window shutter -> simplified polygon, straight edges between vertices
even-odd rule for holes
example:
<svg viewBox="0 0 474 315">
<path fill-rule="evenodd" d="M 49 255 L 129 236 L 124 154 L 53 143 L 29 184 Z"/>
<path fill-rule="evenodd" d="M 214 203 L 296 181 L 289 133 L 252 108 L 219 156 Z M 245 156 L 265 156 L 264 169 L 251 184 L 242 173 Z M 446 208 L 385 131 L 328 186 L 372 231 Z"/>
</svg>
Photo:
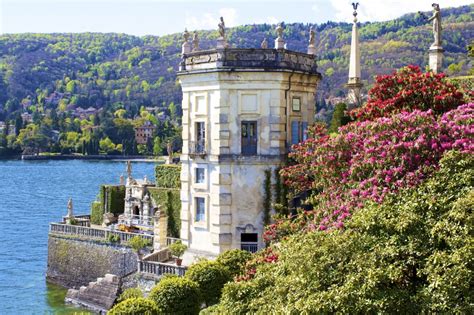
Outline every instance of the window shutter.
<svg viewBox="0 0 474 315">
<path fill-rule="evenodd" d="M 291 144 L 295 144 L 299 143 L 299 122 L 297 121 L 292 121 L 291 126 Z"/>
</svg>

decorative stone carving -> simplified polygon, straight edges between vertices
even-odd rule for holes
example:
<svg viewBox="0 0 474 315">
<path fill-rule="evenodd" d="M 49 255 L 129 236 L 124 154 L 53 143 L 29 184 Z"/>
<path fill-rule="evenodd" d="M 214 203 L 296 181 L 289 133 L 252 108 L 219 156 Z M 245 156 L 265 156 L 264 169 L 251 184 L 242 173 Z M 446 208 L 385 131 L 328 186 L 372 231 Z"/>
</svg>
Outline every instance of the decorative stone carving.
<svg viewBox="0 0 474 315">
<path fill-rule="evenodd" d="M 193 34 L 192 45 L 192 49 L 193 53 L 194 51 L 198 51 L 199 49 L 199 40 L 197 31 L 196 30 Z"/>
<path fill-rule="evenodd" d="M 74 217 L 73 212 L 73 203 L 72 198 L 69 198 L 67 206 L 67 216 L 68 218 L 72 218 Z"/>
<path fill-rule="evenodd" d="M 285 49 L 285 42 L 283 38 L 283 30 L 282 23 L 281 23 L 276 27 L 277 37 L 275 40 L 275 49 Z"/>
<path fill-rule="evenodd" d="M 432 5 L 433 9 L 433 13 L 432 17 L 428 17 L 420 11 L 419 13 L 423 18 L 429 22 L 433 22 L 433 31 L 434 41 L 429 50 L 429 67 L 434 73 L 438 73 L 442 71 L 442 65 L 444 54 L 444 50 L 442 47 L 442 32 L 441 13 L 439 4 L 433 3 Z"/>
<path fill-rule="evenodd" d="M 261 43 L 261 48 L 263 49 L 267 49 L 268 47 L 268 43 L 266 38 L 265 37 Z"/>
<path fill-rule="evenodd" d="M 120 185 L 124 185 L 125 184 L 124 177 L 123 175 L 120 175 Z"/>
<path fill-rule="evenodd" d="M 185 31 L 183 33 L 183 39 L 182 50 L 182 54 L 186 54 L 191 52 L 191 46 L 189 42 L 189 33 L 186 28 Z"/>
<path fill-rule="evenodd" d="M 218 25 L 218 29 L 220 37 L 218 38 L 217 43 L 217 48 L 220 49 L 228 48 L 228 45 L 225 32 L 225 23 L 223 17 L 220 17 L 220 22 Z"/>
<path fill-rule="evenodd" d="M 309 32 L 309 43 L 307 53 L 312 55 L 316 55 L 315 38 L 315 32 L 312 26 L 311 25 Z"/>
<path fill-rule="evenodd" d="M 431 48 L 441 48 L 442 44 L 441 34 L 442 32 L 441 13 L 439 4 L 433 3 L 432 5 L 433 9 L 433 13 L 432 17 L 428 18 L 426 15 L 421 12 L 418 13 L 423 17 L 423 18 L 429 22 L 433 22 L 433 31 L 434 41 L 432 45 L 431 44 Z"/>
<path fill-rule="evenodd" d="M 132 168 L 131 161 L 127 161 L 126 163 L 127 167 L 126 166 L 127 176 L 128 178 L 132 178 Z"/>
</svg>

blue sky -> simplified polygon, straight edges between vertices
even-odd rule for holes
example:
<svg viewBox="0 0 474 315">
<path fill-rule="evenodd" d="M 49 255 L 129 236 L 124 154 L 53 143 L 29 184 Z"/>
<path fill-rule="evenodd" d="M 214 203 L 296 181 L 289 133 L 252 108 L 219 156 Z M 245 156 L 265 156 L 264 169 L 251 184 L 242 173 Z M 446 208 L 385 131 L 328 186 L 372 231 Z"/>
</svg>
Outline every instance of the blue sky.
<svg viewBox="0 0 474 315">
<path fill-rule="evenodd" d="M 260 23 L 274 24 L 280 21 L 293 22 L 321 23 L 329 20 L 350 22 L 352 17 L 352 0 L 244 0 L 236 1 L 166 0 L 0 0 L 0 33 L 40 32 L 44 33 L 63 32 L 117 32 L 138 35 L 163 35 L 182 31 L 186 27 L 190 30 L 216 28 L 219 16 L 224 16 L 227 26 Z M 392 19 L 404 14 L 421 10 L 430 11 L 433 0 L 360 0 L 360 21 L 379 21 Z M 441 7 L 466 5 L 474 2 L 473 0 L 439 0 Z"/>
</svg>

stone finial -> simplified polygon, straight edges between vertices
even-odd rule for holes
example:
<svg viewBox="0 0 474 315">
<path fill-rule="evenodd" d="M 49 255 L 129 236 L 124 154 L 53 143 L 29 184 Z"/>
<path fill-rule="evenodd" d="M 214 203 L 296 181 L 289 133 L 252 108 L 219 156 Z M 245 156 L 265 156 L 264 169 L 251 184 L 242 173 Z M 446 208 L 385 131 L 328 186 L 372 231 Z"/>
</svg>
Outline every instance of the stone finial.
<svg viewBox="0 0 474 315">
<path fill-rule="evenodd" d="M 353 8 L 354 10 L 353 14 L 354 18 L 354 23 L 358 22 L 357 21 L 357 15 L 358 15 L 357 11 L 359 4 L 357 1 L 356 3 L 352 3 Z"/>
<path fill-rule="evenodd" d="M 120 185 L 124 185 L 125 184 L 124 177 L 123 175 L 120 175 Z"/>
<path fill-rule="evenodd" d="M 182 50 L 182 54 L 185 54 L 191 52 L 191 46 L 189 42 L 189 37 L 190 35 L 186 28 L 185 31 L 183 33 L 183 39 Z"/>
<path fill-rule="evenodd" d="M 199 49 L 199 40 L 197 31 L 196 30 L 193 34 L 192 45 L 192 51 L 198 51 Z"/>
<path fill-rule="evenodd" d="M 144 179 L 143 180 L 146 185 L 148 182 L 147 175 L 144 175 Z"/>
<path fill-rule="evenodd" d="M 316 55 L 315 40 L 315 32 L 312 26 L 311 25 L 309 32 L 310 36 L 309 37 L 309 43 L 307 53 L 312 55 Z"/>
<path fill-rule="evenodd" d="M 67 216 L 68 218 L 72 218 L 74 216 L 73 213 L 73 202 L 71 197 L 70 197 L 67 204 Z"/>
<path fill-rule="evenodd" d="M 282 49 L 286 48 L 285 46 L 285 42 L 283 38 L 283 30 L 282 23 L 281 23 L 276 27 L 277 37 L 275 40 L 275 48 L 278 49 Z"/>
<path fill-rule="evenodd" d="M 268 47 L 268 43 L 266 38 L 265 37 L 261 43 L 261 48 L 263 49 L 267 49 Z"/>
</svg>

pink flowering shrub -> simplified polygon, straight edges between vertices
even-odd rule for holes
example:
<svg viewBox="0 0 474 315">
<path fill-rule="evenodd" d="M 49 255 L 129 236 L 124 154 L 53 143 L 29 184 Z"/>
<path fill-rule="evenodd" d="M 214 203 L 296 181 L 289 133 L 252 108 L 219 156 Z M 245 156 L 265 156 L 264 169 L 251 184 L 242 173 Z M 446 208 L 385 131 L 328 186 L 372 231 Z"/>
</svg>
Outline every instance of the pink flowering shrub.
<svg viewBox="0 0 474 315">
<path fill-rule="evenodd" d="M 457 150 L 463 152 L 474 153 L 474 103 L 461 106 L 438 117 L 431 110 L 425 111 L 416 110 L 410 113 L 405 112 L 389 117 L 384 117 L 371 121 L 356 122 L 340 128 L 340 133 L 334 137 L 327 136 L 319 125 L 313 131 L 314 138 L 294 146 L 290 157 L 297 163 L 282 170 L 282 174 L 287 185 L 296 193 L 306 190 L 315 191 L 310 201 L 315 211 L 304 213 L 299 219 L 290 223 L 281 221 L 267 227 L 264 237 L 269 241 L 280 238 L 286 234 L 301 230 L 302 225 L 311 230 L 316 229 L 323 230 L 343 227 L 344 221 L 354 210 L 362 207 L 366 201 L 382 202 L 387 194 L 394 193 L 403 188 L 417 185 L 435 170 L 444 152 L 450 150 Z"/>
</svg>

